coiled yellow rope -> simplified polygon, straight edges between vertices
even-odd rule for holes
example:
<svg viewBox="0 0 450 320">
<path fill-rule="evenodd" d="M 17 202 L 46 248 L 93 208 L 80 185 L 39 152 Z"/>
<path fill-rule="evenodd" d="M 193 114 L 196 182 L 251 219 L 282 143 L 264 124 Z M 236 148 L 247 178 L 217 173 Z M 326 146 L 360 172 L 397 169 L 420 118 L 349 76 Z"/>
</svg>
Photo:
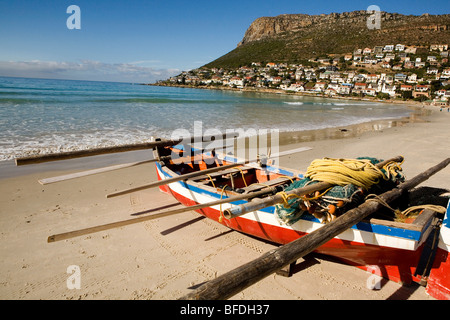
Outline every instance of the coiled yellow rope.
<svg viewBox="0 0 450 320">
<path fill-rule="evenodd" d="M 351 184 L 367 190 L 372 186 L 380 182 L 381 179 L 388 180 L 390 179 L 391 175 L 395 175 L 395 169 L 401 169 L 399 164 L 393 162 L 389 163 L 382 168 L 386 171 L 384 172 L 378 168 L 368 160 L 362 159 L 339 159 L 325 158 L 323 159 L 314 160 L 308 168 L 305 177 L 315 181 L 327 182 L 334 185 L 344 186 Z"/>
</svg>

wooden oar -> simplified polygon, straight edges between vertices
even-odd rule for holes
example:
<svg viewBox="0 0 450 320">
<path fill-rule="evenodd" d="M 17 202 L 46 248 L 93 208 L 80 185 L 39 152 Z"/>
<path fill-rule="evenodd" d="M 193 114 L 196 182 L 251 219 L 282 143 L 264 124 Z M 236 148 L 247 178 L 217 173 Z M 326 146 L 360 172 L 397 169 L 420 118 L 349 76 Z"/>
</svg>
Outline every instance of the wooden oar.
<svg viewBox="0 0 450 320">
<path fill-rule="evenodd" d="M 224 213 L 225 218 L 232 219 L 241 216 L 250 212 L 256 211 L 270 206 L 284 202 L 283 196 L 278 194 L 262 199 L 255 199 L 247 203 L 225 210 Z M 333 185 L 327 182 L 321 182 L 304 187 L 292 190 L 285 193 L 288 195 L 292 195 L 301 196 L 309 194 L 313 192 L 327 189 L 333 187 Z M 404 159 L 400 156 L 399 156 L 392 159 L 381 162 L 376 165 L 380 169 L 387 164 L 391 162 L 402 162 Z"/>
<path fill-rule="evenodd" d="M 136 192 L 169 184 L 175 182 L 181 181 L 185 181 L 192 178 L 203 175 L 218 172 L 224 170 L 233 168 L 257 161 L 257 159 L 253 160 L 246 160 L 227 165 L 194 172 L 178 176 L 171 178 L 158 181 L 146 185 L 109 194 L 105 197 L 112 198 Z M 305 147 L 287 151 L 285 151 L 270 157 L 273 158 L 278 156 L 282 156 L 305 151 L 311 150 L 311 148 Z"/>
<path fill-rule="evenodd" d="M 381 209 L 384 206 L 378 202 L 372 201 L 368 201 L 358 207 L 349 211 L 332 222 L 313 232 L 288 244 L 284 245 L 265 254 L 259 258 L 220 276 L 213 280 L 209 281 L 192 292 L 181 298 L 180 300 L 222 300 L 230 298 L 245 289 L 273 273 L 303 257 L 312 252 L 332 239 L 370 215 Z M 379 197 L 384 201 L 389 203 L 400 197 L 401 195 L 425 181 L 438 172 L 450 164 L 450 158 L 443 162 L 388 192 L 384 193 Z"/>
<path fill-rule="evenodd" d="M 94 233 L 120 227 L 152 220 L 189 211 L 193 211 L 219 205 L 247 199 L 264 195 L 276 192 L 277 188 L 275 187 L 269 187 L 257 192 L 236 196 L 212 202 L 209 203 L 196 205 L 150 215 L 148 216 L 120 221 L 107 224 L 74 231 L 59 234 L 48 237 L 48 243 L 66 240 L 72 238 Z"/>
<path fill-rule="evenodd" d="M 54 177 L 42 179 L 37 181 L 42 185 L 46 185 L 59 182 L 75 179 L 102 173 L 128 168 L 144 164 L 151 163 L 158 161 L 157 159 L 149 160 L 117 165 L 100 168 L 75 173 L 71 174 Z"/>
<path fill-rule="evenodd" d="M 117 153 L 150 149 L 157 147 L 171 146 L 179 143 L 183 140 L 164 140 L 162 141 L 158 141 L 138 144 L 134 144 L 101 148 L 85 150 L 66 152 L 54 154 L 50 154 L 33 156 L 21 158 L 17 158 L 15 161 L 17 166 L 36 164 L 40 163 L 72 159 L 99 155 L 106 154 Z"/>
<path fill-rule="evenodd" d="M 155 141 L 137 144 L 133 144 L 100 148 L 91 149 L 50 154 L 38 155 L 20 158 L 15 159 L 16 166 L 28 165 L 56 161 L 87 157 L 108 154 L 151 149 L 158 147 L 163 147 L 176 145 L 186 140 L 193 141 L 197 141 L 207 143 L 212 141 L 202 141 L 209 136 L 204 137 L 195 137 L 183 139 L 183 138 L 172 140 L 167 140 Z M 224 134 L 220 141 L 232 138 L 233 139 L 237 137 L 228 137 Z"/>
<path fill-rule="evenodd" d="M 183 181 L 202 175 L 213 173 L 241 166 L 246 162 L 239 162 L 233 164 L 216 167 L 200 171 L 198 171 L 178 176 L 171 178 L 158 181 L 149 184 L 134 188 L 113 193 L 106 196 L 108 198 L 112 198 L 132 193 L 169 184 L 174 182 Z"/>
</svg>

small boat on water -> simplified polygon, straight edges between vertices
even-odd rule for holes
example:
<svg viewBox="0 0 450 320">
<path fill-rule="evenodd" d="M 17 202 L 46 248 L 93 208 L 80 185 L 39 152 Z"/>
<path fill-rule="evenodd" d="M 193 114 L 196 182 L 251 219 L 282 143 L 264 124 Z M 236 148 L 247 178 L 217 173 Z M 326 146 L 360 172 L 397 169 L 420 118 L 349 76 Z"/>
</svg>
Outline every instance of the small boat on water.
<svg viewBox="0 0 450 320">
<path fill-rule="evenodd" d="M 246 163 L 242 160 L 230 155 L 211 152 L 203 153 L 181 145 L 170 147 L 157 147 L 154 151 L 155 159 L 167 159 L 156 163 L 156 171 L 160 182 L 169 179 L 176 181 L 159 186 L 160 190 L 172 196 L 184 205 L 189 207 L 246 195 L 249 198 L 195 210 L 206 217 L 234 230 L 282 245 L 289 243 L 323 227 L 325 220 L 322 207 L 321 214 L 312 213 L 311 208 L 302 207 L 302 214 L 291 221 L 280 219 L 280 206 L 274 205 L 247 212 L 240 210 L 238 215 L 229 214 L 234 210 L 255 201 L 251 194 L 257 194 L 256 200 L 282 193 L 295 182 L 305 178 L 303 173 L 267 163 Z M 450 299 L 450 261 L 448 254 L 450 247 L 450 232 L 449 209 L 444 216 L 432 210 L 426 209 L 412 221 L 397 222 L 390 218 L 370 217 L 358 223 L 316 249 L 315 252 L 335 257 L 345 262 L 391 280 L 407 284 L 417 282 L 427 285 L 427 292 L 438 299 Z M 335 211 L 342 204 L 337 200 L 334 207 L 327 207 L 328 211 L 325 215 Z M 176 178 L 188 174 L 193 178 L 179 180 Z M 169 154 L 178 154 L 178 160 L 174 160 Z M 224 170 L 213 170 L 222 166 Z M 233 163 L 242 165 L 233 167 Z M 264 189 L 269 191 L 264 196 Z M 314 193 L 307 199 L 314 198 Z"/>
</svg>

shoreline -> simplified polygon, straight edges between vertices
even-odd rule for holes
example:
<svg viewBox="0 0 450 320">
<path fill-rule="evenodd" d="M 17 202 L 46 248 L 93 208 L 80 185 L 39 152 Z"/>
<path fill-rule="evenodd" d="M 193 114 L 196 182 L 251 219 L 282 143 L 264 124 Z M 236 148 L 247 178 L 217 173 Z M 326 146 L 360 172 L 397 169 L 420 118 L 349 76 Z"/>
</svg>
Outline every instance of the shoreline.
<svg viewBox="0 0 450 320">
<path fill-rule="evenodd" d="M 133 157 L 147 157 L 146 152 L 102 156 L 98 158 L 76 159 L 60 163 L 49 163 L 16 170 L 31 170 L 12 177 L 2 178 L 0 185 L 0 253 L 3 259 L 0 265 L 0 298 L 7 300 L 175 300 L 187 294 L 191 288 L 252 260 L 273 249 L 274 245 L 230 230 L 224 226 L 203 218 L 197 212 L 190 212 L 50 244 L 46 243 L 49 235 L 133 218 L 138 214 L 152 213 L 158 208 L 175 208 L 178 202 L 154 188 L 114 199 L 106 199 L 105 195 L 120 190 L 136 187 L 157 180 L 153 163 L 45 186 L 41 186 L 36 180 L 119 162 L 131 162 Z M 450 144 L 449 133 L 450 113 L 442 112 L 426 107 L 431 113 L 412 121 L 374 131 L 367 130 L 360 133 L 355 129 L 347 127 L 335 137 L 324 134 L 324 138 L 305 141 L 288 140 L 279 151 L 310 146 L 312 150 L 279 158 L 281 166 L 303 170 L 315 159 L 324 157 L 339 158 L 354 158 L 360 156 L 371 156 L 385 159 L 399 155 L 405 156 L 404 171 L 408 179 L 449 157 Z M 433 300 L 420 285 L 407 286 L 384 280 L 381 290 L 374 291 L 367 288 L 366 283 L 372 274 L 314 253 L 298 261 L 302 267 L 292 278 L 270 276 L 233 297 L 232 300 Z M 424 188 L 450 190 L 450 167 L 423 183 Z M 81 274 L 81 289 L 73 290 L 67 288 L 68 266 L 79 266 Z"/>
<path fill-rule="evenodd" d="M 289 92 L 281 89 L 263 88 L 250 87 L 236 88 L 225 86 L 219 86 L 215 87 L 211 86 L 203 86 L 181 85 L 159 84 L 153 83 L 155 84 L 140 84 L 142 85 L 160 87 L 182 88 L 195 89 L 208 90 L 227 91 L 244 92 L 263 93 L 281 95 L 310 97 L 331 99 L 340 100 L 346 100 L 361 101 L 392 104 L 409 104 L 417 107 L 425 105 L 424 103 L 412 100 L 403 100 L 391 99 L 387 100 L 379 99 L 375 97 L 363 97 L 365 98 L 350 96 L 327 96 L 324 94 L 309 92 Z"/>
</svg>

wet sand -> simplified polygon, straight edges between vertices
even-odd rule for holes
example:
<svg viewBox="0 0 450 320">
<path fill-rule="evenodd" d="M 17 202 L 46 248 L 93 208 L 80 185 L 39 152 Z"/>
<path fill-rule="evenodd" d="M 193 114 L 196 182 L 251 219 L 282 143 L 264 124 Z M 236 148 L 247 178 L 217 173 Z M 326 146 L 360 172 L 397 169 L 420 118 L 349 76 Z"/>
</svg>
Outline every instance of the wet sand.
<svg viewBox="0 0 450 320">
<path fill-rule="evenodd" d="M 175 300 L 190 292 L 191 288 L 243 264 L 274 248 L 274 245 L 230 230 L 193 212 L 186 213 L 55 243 L 47 243 L 47 237 L 54 234 L 127 219 L 152 212 L 156 208 L 178 208 L 176 200 L 156 190 L 152 189 L 113 199 L 106 199 L 106 194 L 155 181 L 154 165 L 148 164 L 126 169 L 45 186 L 38 184 L 40 179 L 92 168 L 146 159 L 149 152 L 129 153 L 17 168 L 8 163 L 0 164 L 0 252 L 2 259 L 0 266 L 0 299 L 42 299 L 46 300 L 85 299 L 106 299 L 125 300 L 134 299 Z M 306 137 L 285 139 L 281 151 L 305 145 L 313 150 L 280 158 L 282 166 L 303 170 L 315 159 L 324 157 L 353 158 L 360 156 L 370 156 L 384 159 L 399 155 L 405 156 L 404 170 L 407 177 L 412 177 L 450 156 L 450 113 L 439 112 L 439 108 L 428 107 L 432 114 L 413 123 L 405 123 L 399 126 L 355 133 L 353 127 L 338 128 L 330 130 L 336 137 L 318 135 L 312 139 Z M 380 291 L 366 288 L 370 273 L 313 253 L 300 260 L 293 278 L 288 278 L 272 275 L 236 295 L 233 300 L 373 300 L 399 299 L 426 300 L 431 299 L 419 285 L 407 286 L 382 280 Z M 450 189 L 450 168 L 447 168 L 423 184 L 430 187 Z M 73 265 L 80 267 L 80 289 L 69 290 L 67 280 L 71 275 L 66 270 Z"/>
</svg>

